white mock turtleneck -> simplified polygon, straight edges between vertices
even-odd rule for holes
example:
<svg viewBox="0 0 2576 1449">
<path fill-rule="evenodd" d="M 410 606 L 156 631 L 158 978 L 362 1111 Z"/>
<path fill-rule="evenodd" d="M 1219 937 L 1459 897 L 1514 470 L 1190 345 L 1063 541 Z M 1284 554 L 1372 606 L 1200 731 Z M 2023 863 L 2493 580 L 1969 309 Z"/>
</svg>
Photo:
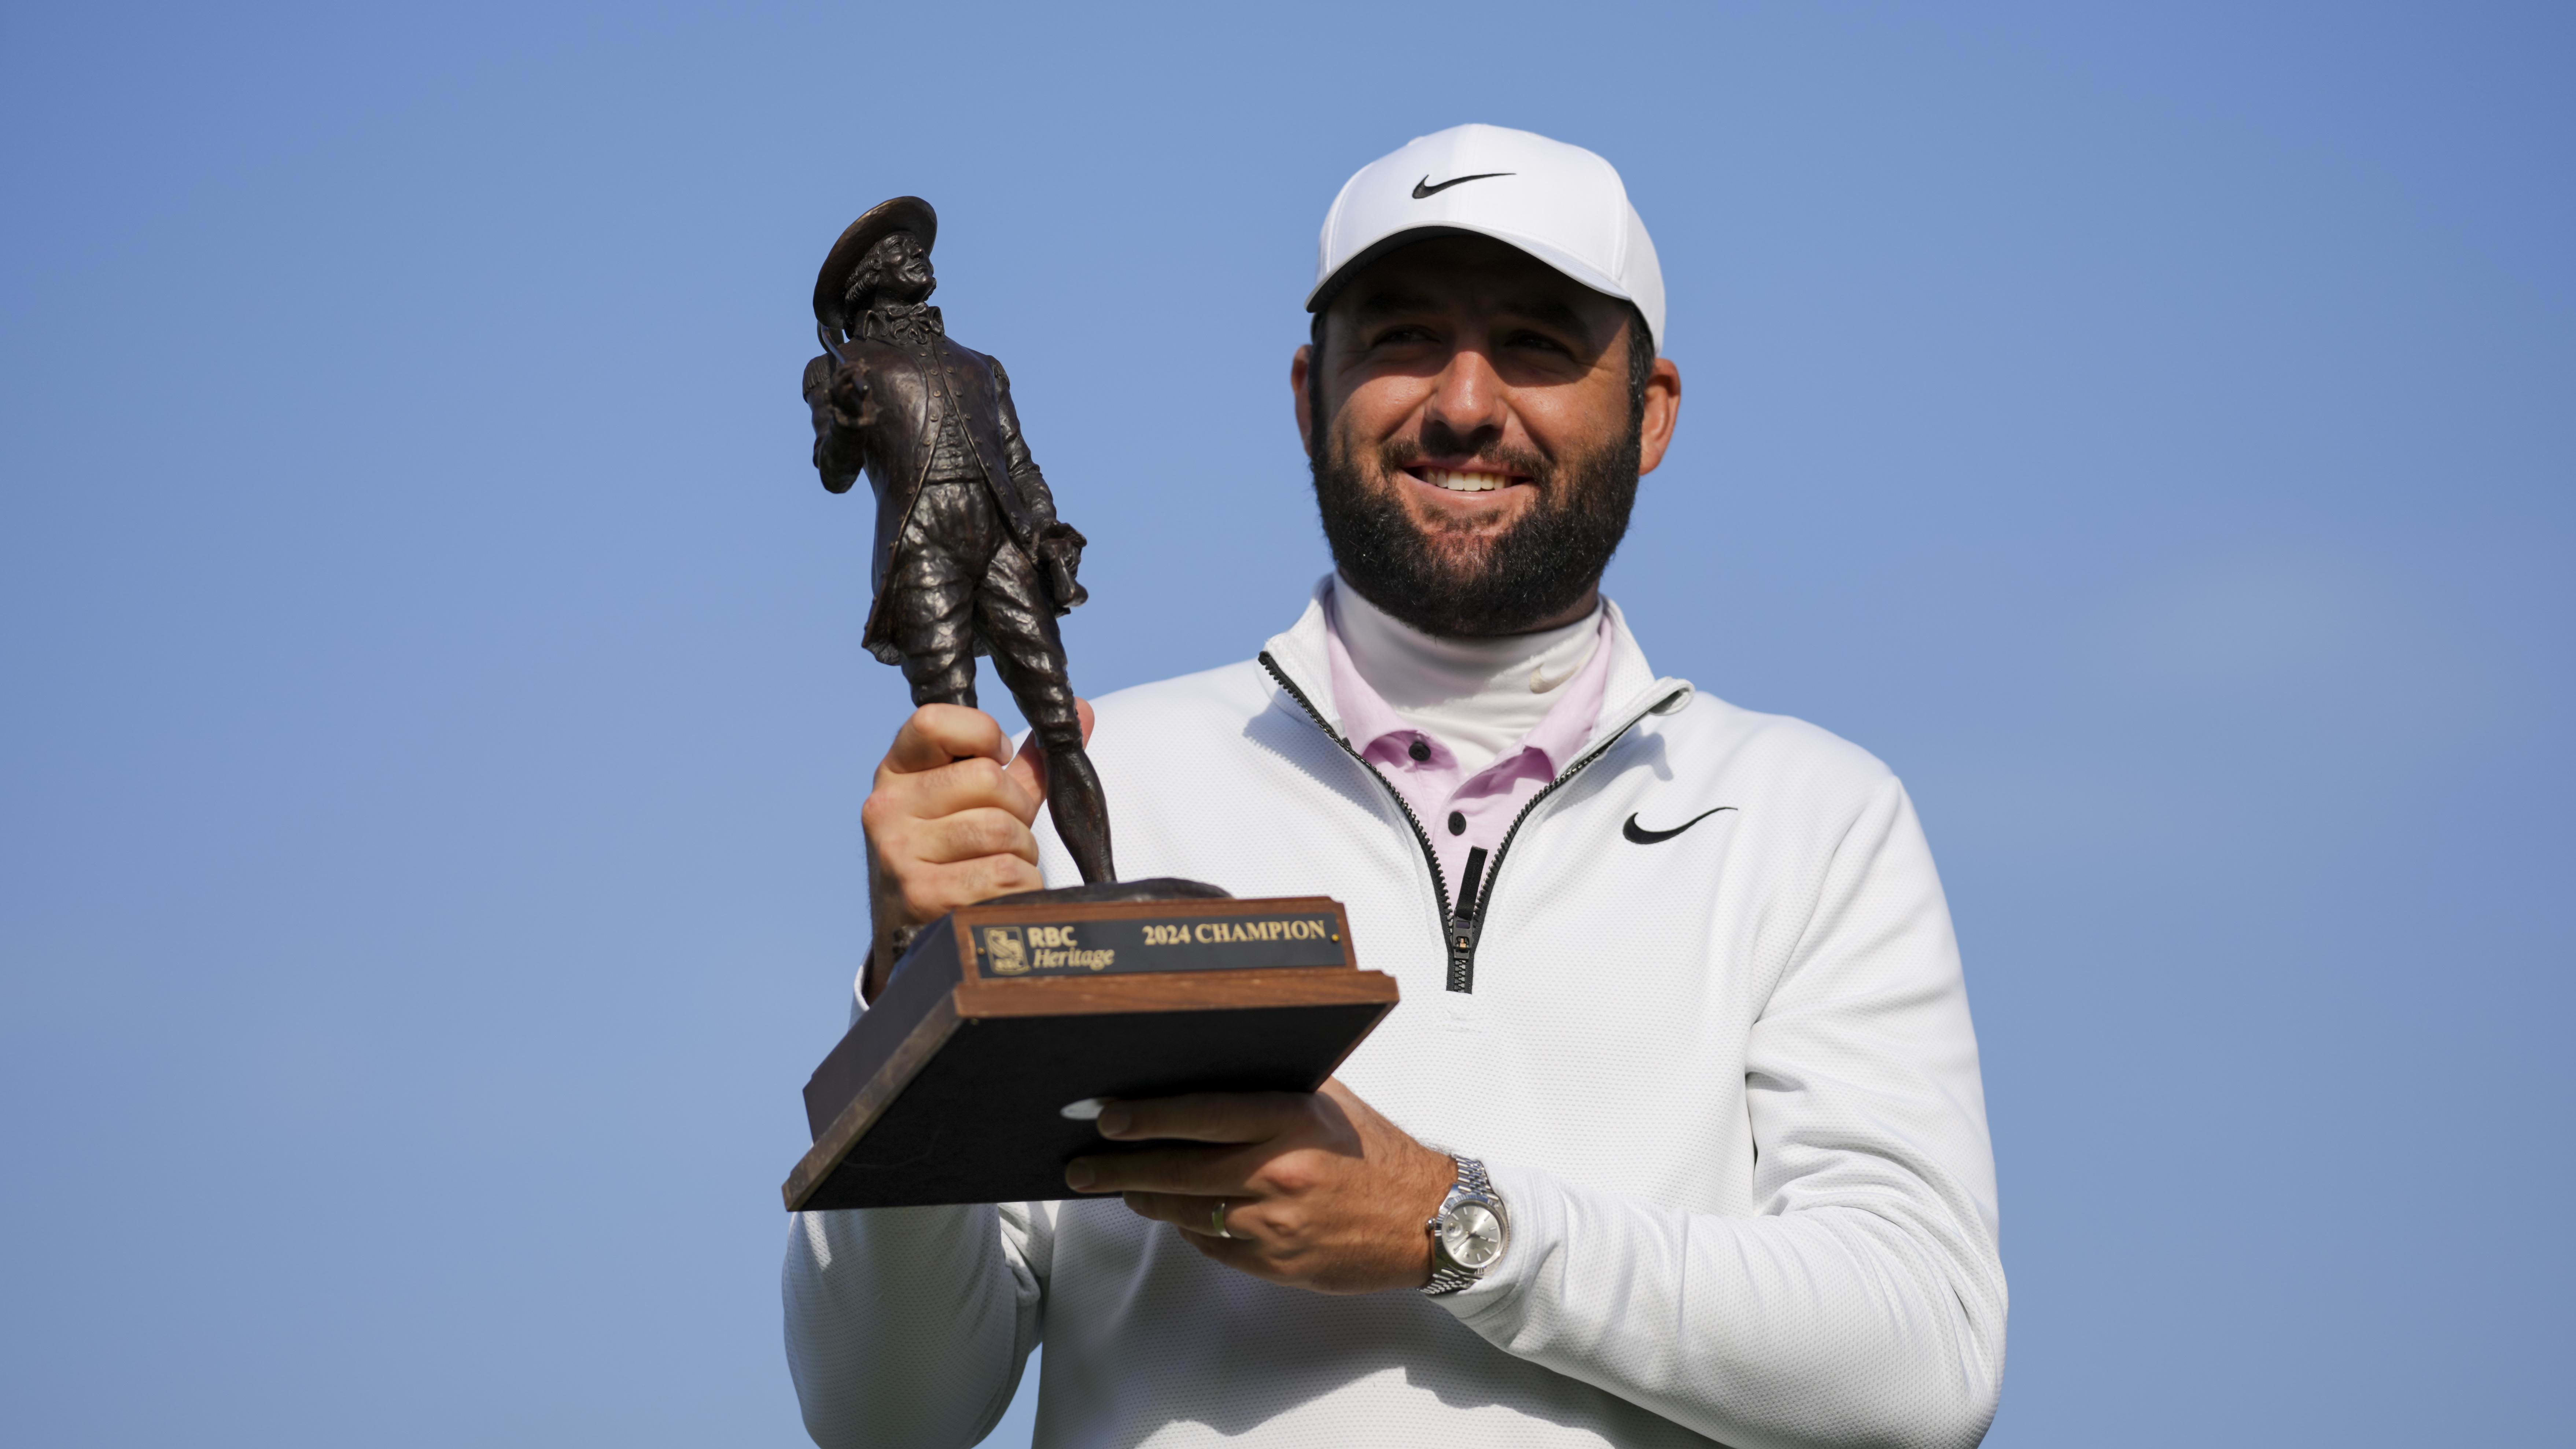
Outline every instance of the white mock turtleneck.
<svg viewBox="0 0 2576 1449">
<path fill-rule="evenodd" d="M 1600 607 L 1573 623 L 1534 633 L 1473 639 L 1432 636 L 1401 622 L 1372 603 L 1337 575 L 1331 593 L 1330 625 L 1361 677 L 1404 722 L 1436 738 L 1456 757 L 1464 774 L 1475 775 L 1537 726 L 1561 698 L 1564 685 L 1578 673 L 1600 644 Z"/>
</svg>

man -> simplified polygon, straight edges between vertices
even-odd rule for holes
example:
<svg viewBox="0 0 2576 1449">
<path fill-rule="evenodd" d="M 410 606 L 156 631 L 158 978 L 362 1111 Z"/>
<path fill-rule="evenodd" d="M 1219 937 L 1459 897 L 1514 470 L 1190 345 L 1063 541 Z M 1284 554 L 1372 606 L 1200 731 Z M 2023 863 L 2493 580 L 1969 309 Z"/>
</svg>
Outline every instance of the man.
<svg viewBox="0 0 2576 1449">
<path fill-rule="evenodd" d="M 1118 799 L 1131 870 L 1208 879 L 1245 896 L 1329 893 L 1345 901 L 1364 964 L 1399 977 L 1404 1002 L 1321 1093 L 1120 1102 L 1100 1115 L 1103 1136 L 1160 1146 L 1073 1163 L 1068 1184 L 1105 1200 L 801 1215 L 784 1273 L 790 1357 L 808 1426 L 820 1444 L 967 1445 L 990 1428 L 1041 1335 L 1040 1445 L 1974 1444 L 1992 1418 L 2002 1367 L 2006 1304 L 1975 1044 L 1942 890 L 1903 787 L 1872 757 L 1809 725 L 1739 709 L 1653 674 L 1618 610 L 1596 593 L 1640 475 L 1660 464 L 1678 416 L 1679 371 L 1657 355 L 1664 313 L 1659 265 L 1614 170 L 1590 153 L 1524 133 L 1469 126 L 1421 139 L 1355 175 L 1325 220 L 1311 332 L 1290 379 L 1337 573 L 1256 660 L 1099 700 L 1092 748 Z M 878 867 L 915 919 L 990 892 L 1063 878 L 1066 856 L 1037 816 L 1038 762 L 971 711 L 922 709 L 898 731 L 867 807 Z"/>
<path fill-rule="evenodd" d="M 926 304 L 937 283 L 929 260 L 937 219 L 927 201 L 901 196 L 869 210 L 843 232 L 820 271 L 813 303 L 826 354 L 808 362 L 803 384 L 816 432 L 813 460 L 827 490 L 845 493 L 864 468 L 879 502 L 871 571 L 874 599 L 862 643 L 882 661 L 902 665 L 916 705 L 975 706 L 974 655 L 987 652 L 1030 723 L 1047 759 L 1051 815 L 1084 881 L 1114 880 L 1106 808 L 1083 742 L 1055 617 L 1087 600 L 1076 574 L 1084 538 L 1055 516 L 1052 495 L 1021 434 L 1001 363 L 949 340 L 938 308 Z M 898 930 L 874 943 L 889 957 L 908 938 Z"/>
</svg>

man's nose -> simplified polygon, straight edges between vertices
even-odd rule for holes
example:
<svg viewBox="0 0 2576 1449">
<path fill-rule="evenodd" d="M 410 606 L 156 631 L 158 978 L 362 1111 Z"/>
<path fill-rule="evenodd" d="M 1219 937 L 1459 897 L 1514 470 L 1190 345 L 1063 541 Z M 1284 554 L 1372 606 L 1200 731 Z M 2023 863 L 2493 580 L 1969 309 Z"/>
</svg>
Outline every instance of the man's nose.
<svg viewBox="0 0 2576 1449">
<path fill-rule="evenodd" d="M 1505 387 L 1482 351 L 1461 349 L 1451 354 L 1423 407 L 1426 431 L 1444 431 L 1454 436 L 1470 449 L 1502 431 L 1506 420 Z"/>
</svg>

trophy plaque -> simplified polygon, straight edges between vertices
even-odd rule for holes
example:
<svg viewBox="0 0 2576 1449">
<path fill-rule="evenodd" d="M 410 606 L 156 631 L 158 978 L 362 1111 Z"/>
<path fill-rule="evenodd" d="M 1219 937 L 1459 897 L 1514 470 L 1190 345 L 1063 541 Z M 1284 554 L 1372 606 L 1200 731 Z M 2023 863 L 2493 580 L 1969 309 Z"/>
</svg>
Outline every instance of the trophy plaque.
<svg viewBox="0 0 2576 1449">
<path fill-rule="evenodd" d="M 815 1072 L 804 1093 L 814 1144 L 782 1188 L 789 1210 L 1074 1198 L 1061 1176 L 1072 1157 L 1151 1145 L 1107 1142 L 1092 1127 L 1102 1100 L 1205 1091 L 1314 1091 L 1399 999 L 1393 978 L 1356 968 L 1345 912 L 1329 897 L 1244 900 L 1198 896 L 1084 901 L 1080 888 L 1012 897 L 962 909 L 924 929 L 878 998 Z"/>
</svg>

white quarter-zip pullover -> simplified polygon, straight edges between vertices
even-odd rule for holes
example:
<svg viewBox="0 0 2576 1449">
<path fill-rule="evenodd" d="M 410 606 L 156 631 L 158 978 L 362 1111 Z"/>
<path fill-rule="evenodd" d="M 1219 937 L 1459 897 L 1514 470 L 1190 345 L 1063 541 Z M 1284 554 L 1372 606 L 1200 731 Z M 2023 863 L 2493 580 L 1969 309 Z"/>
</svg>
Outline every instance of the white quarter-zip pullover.
<svg viewBox="0 0 2576 1449">
<path fill-rule="evenodd" d="M 1459 920 L 1391 790 L 1339 738 L 1319 604 L 1253 662 L 1105 696 L 1090 749 L 1115 807 L 1121 863 L 1132 875 L 1206 879 L 1245 897 L 1329 893 L 1346 903 L 1361 964 L 1396 976 L 1404 1000 L 1339 1073 L 1353 1090 L 1429 1146 L 1482 1158 L 1511 1213 L 1511 1250 L 1484 1281 L 1438 1300 L 1407 1291 L 1337 1298 L 1278 1287 L 1220 1267 L 1113 1199 L 797 1215 L 783 1272 L 789 1355 L 807 1425 L 823 1446 L 966 1446 L 990 1429 L 1043 1336 L 1038 1446 L 1705 1445 L 1971 1446 L 1992 1418 L 2003 1368 L 2006 1300 L 1975 1040 L 1942 888 L 1904 788 L 1875 758 L 1811 725 L 1739 709 L 1653 674 L 1613 606 L 1607 703 L 1589 739 L 1493 856 L 1477 919 Z M 1047 879 L 1077 877 L 1059 842 L 1040 829 Z"/>
</svg>

